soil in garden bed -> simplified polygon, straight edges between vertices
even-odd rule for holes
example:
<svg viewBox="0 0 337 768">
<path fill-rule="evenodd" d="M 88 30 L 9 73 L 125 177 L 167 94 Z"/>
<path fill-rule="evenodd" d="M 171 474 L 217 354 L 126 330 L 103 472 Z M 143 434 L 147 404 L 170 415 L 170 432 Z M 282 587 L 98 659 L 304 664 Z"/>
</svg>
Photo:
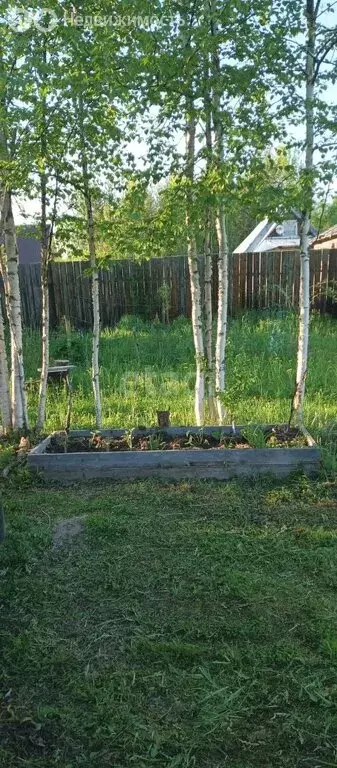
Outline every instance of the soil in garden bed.
<svg viewBox="0 0 337 768">
<path fill-rule="evenodd" d="M 122 451 L 177 450 L 224 449 L 235 448 L 244 449 L 252 447 L 256 448 L 271 447 L 302 447 L 307 445 L 305 438 L 296 428 L 275 427 L 267 429 L 259 428 L 247 428 L 247 432 L 223 436 L 221 432 L 206 436 L 201 429 L 199 433 L 193 434 L 186 431 L 186 435 L 175 437 L 168 435 L 162 430 L 151 434 L 135 435 L 129 433 L 122 437 L 116 438 L 109 437 L 95 433 L 88 437 L 78 437 L 65 434 L 53 435 L 49 445 L 46 449 L 46 453 L 109 452 Z"/>
</svg>

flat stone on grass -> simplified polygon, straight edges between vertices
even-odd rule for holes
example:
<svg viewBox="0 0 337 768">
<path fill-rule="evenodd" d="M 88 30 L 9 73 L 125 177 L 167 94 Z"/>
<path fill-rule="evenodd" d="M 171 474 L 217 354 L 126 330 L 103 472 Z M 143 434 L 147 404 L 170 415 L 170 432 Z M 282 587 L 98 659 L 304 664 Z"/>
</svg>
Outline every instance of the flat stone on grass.
<svg viewBox="0 0 337 768">
<path fill-rule="evenodd" d="M 74 517 L 63 520 L 56 526 L 53 535 L 53 550 L 57 550 L 67 546 L 76 538 L 82 534 L 84 529 L 84 523 L 85 517 Z"/>
</svg>

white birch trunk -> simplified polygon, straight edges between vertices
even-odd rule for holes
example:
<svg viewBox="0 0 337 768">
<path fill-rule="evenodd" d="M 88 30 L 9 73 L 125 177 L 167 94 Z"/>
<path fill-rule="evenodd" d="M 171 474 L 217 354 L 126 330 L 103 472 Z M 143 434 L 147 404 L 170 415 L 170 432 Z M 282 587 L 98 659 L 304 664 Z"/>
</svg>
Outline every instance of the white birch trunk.
<svg viewBox="0 0 337 768">
<path fill-rule="evenodd" d="M 11 193 L 2 183 L 0 198 L 0 238 L 4 240 L 5 252 L 0 247 L 1 263 L 1 269 L 4 283 L 6 306 L 10 331 L 11 355 L 11 382 L 10 413 L 9 420 L 12 428 L 29 430 L 28 413 L 25 386 L 22 341 L 21 299 L 19 283 L 18 251 L 17 247 L 15 226 L 12 209 Z M 0 159 L 5 162 L 9 160 L 9 156 L 6 127 L 6 116 L 7 105 L 5 93 L 6 88 L 2 100 L 2 119 L 0 127 Z M 1 355 L 2 378 L 1 386 L 6 400 L 5 389 L 8 395 L 8 370 L 6 350 L 4 346 Z M 3 419 L 8 420 L 8 404 L 7 399 L 4 408 Z M 0 60 L 1 75 L 4 75 L 4 68 L 1 53 Z M 0 310 L 1 316 L 2 336 L 3 334 L 3 325 L 2 310 Z"/>
<path fill-rule="evenodd" d="M 205 380 L 204 369 L 205 365 L 204 354 L 202 315 L 202 306 L 201 297 L 200 280 L 196 248 L 195 237 L 188 237 L 188 242 L 187 246 L 191 293 L 192 311 L 192 326 L 195 350 L 196 368 L 195 397 L 195 417 L 197 426 L 202 426 L 204 422 L 204 412 Z"/>
<path fill-rule="evenodd" d="M 1 190 L 0 193 L 0 240 L 1 240 L 3 236 L 4 224 L 5 214 L 6 192 L 5 190 Z M 1 133 L 0 136 L 1 138 Z"/>
<path fill-rule="evenodd" d="M 39 393 L 38 410 L 36 425 L 37 432 L 41 432 L 44 427 L 46 415 L 47 386 L 48 382 L 49 354 L 49 287 L 48 280 L 49 258 L 49 249 L 47 219 L 47 182 L 45 174 L 41 174 L 41 279 L 41 296 L 42 302 L 41 325 L 41 369 Z"/>
<path fill-rule="evenodd" d="M 12 426 L 14 430 L 21 430 L 23 427 L 23 414 L 22 401 L 20 387 L 19 367 L 18 358 L 15 345 L 15 338 L 10 327 L 11 371 L 11 388 L 10 386 L 11 396 Z"/>
<path fill-rule="evenodd" d="M 9 327 L 10 341 L 10 389 L 9 387 L 10 397 L 11 425 L 13 429 L 20 429 L 22 426 L 22 402 L 20 394 L 18 367 L 18 362 L 15 344 L 15 337 L 11 323 L 11 316 L 10 293 L 7 274 L 7 269 L 6 256 L 2 253 L 1 260 L 1 268 L 4 285 L 5 300 L 8 323 Z"/>
<path fill-rule="evenodd" d="M 196 247 L 196 241 L 193 229 L 193 224 L 191 212 L 191 199 L 194 176 L 195 148 L 195 120 L 191 113 L 191 108 L 187 117 L 186 130 L 186 178 L 190 186 L 187 191 L 186 218 L 187 240 L 187 249 L 191 291 L 192 317 L 192 324 L 196 364 L 195 401 L 195 418 L 198 426 L 202 426 L 204 421 L 205 373 L 204 375 L 205 362 L 203 332 L 202 309 L 202 302 L 199 269 Z"/>
<path fill-rule="evenodd" d="M 93 214 L 90 193 L 86 199 L 87 207 L 88 238 L 89 244 L 90 262 L 92 270 L 92 299 L 93 321 L 92 356 L 92 381 L 94 397 L 96 425 L 98 428 L 102 428 L 102 413 L 99 374 L 99 357 L 100 335 L 100 318 L 99 295 L 99 273 L 96 266 L 96 255 Z"/>
<path fill-rule="evenodd" d="M 29 429 L 28 419 L 27 396 L 26 397 L 22 340 L 22 329 L 21 300 L 19 280 L 19 262 L 15 226 L 12 209 L 11 193 L 7 191 L 6 200 L 6 209 L 4 219 L 4 234 L 6 258 L 3 266 L 4 278 L 11 344 L 11 382 L 12 404 L 12 429 Z"/>
<path fill-rule="evenodd" d="M 205 258 L 204 287 L 205 313 L 205 344 L 207 365 L 208 405 L 210 420 L 212 422 L 214 418 L 214 413 L 216 412 L 214 400 L 215 389 L 214 384 L 214 365 L 213 350 L 212 327 L 213 323 L 212 308 L 212 264 L 211 241 L 210 232 L 211 226 L 210 213 L 209 211 L 206 221 L 205 246 L 204 250 Z"/>
<path fill-rule="evenodd" d="M 216 227 L 218 246 L 218 306 L 217 329 L 215 361 L 215 376 L 216 396 L 218 419 L 220 425 L 223 424 L 226 418 L 226 410 L 224 406 L 222 398 L 226 385 L 226 352 L 227 330 L 228 308 L 228 247 L 225 218 L 222 204 L 220 203 L 217 211 L 216 220 Z"/>
<path fill-rule="evenodd" d="M 49 293 L 48 274 L 49 270 L 50 242 L 47 221 L 47 177 L 46 168 L 48 128 L 47 117 L 47 104 L 44 90 L 41 94 L 41 124 L 40 128 L 41 136 L 41 155 L 43 166 L 40 175 L 41 207 L 41 297 L 42 301 L 41 324 L 41 369 L 38 408 L 36 427 L 37 432 L 41 432 L 44 428 L 46 416 L 47 388 L 48 382 L 49 354 L 49 322 L 50 318 L 49 303 Z M 44 43 L 42 49 L 42 54 L 45 70 L 42 80 L 44 86 L 46 79 L 47 49 Z"/>
<path fill-rule="evenodd" d="M 41 286 L 42 302 L 41 325 L 41 371 L 39 393 L 38 412 L 36 424 L 36 428 L 37 432 L 41 432 L 44 427 L 46 415 L 47 386 L 48 380 L 49 354 L 49 297 L 48 274 L 48 255 L 41 252 Z M 46 250 L 43 247 L 42 251 Z"/>
<path fill-rule="evenodd" d="M 223 400 L 226 384 L 226 351 L 228 307 L 228 244 L 225 215 L 223 201 L 220 199 L 217 205 L 216 216 L 216 229 L 218 248 L 218 307 L 217 330 L 215 361 L 215 380 L 218 421 L 220 425 L 224 423 L 226 416 L 226 411 Z M 221 70 L 218 44 L 215 38 L 214 51 L 212 57 L 212 65 L 214 81 L 213 104 L 213 118 L 217 168 L 221 169 L 224 159 L 224 149 L 223 130 L 221 114 Z M 214 0 L 211 1 L 211 32 L 216 39 L 217 33 L 217 27 Z"/>
<path fill-rule="evenodd" d="M 293 401 L 293 419 L 297 424 L 301 425 L 303 421 L 303 409 L 305 393 L 305 384 L 307 369 L 309 334 L 310 306 L 310 268 L 309 245 L 309 238 L 310 220 L 307 214 L 304 221 L 301 226 L 300 278 L 299 303 L 299 313 L 300 311 L 297 357 L 296 383 Z"/>
<path fill-rule="evenodd" d="M 298 425 L 302 425 L 308 357 L 310 308 L 310 267 L 309 244 L 310 220 L 313 196 L 313 175 L 314 131 L 314 89 L 315 67 L 315 44 L 316 32 L 314 0 L 307 0 L 307 42 L 306 65 L 306 149 L 305 168 L 306 194 L 305 209 L 302 215 L 300 242 L 300 279 L 299 302 L 299 325 L 295 390 L 292 403 L 291 420 Z"/>
<path fill-rule="evenodd" d="M 92 284 L 91 288 L 93 319 L 92 354 L 92 382 L 94 398 L 96 426 L 100 429 L 102 426 L 102 412 L 99 373 L 100 322 L 99 291 L 99 273 L 97 269 L 94 218 L 92 206 L 92 201 L 90 189 L 87 157 L 84 130 L 84 112 L 82 95 L 78 100 L 79 126 L 81 142 L 81 158 L 83 185 L 86 208 L 89 253 L 92 272 Z"/>
<path fill-rule="evenodd" d="M 210 423 L 214 423 L 217 417 L 217 411 L 215 399 L 213 338 L 212 287 L 213 270 L 212 259 L 212 241 L 211 237 L 212 223 L 212 216 L 211 207 L 207 205 L 205 228 L 204 254 L 205 258 L 204 287 L 205 313 L 205 343 L 207 366 L 207 378 L 208 412 Z M 209 172 L 212 164 L 212 154 L 213 148 L 211 119 L 212 109 L 209 74 L 209 63 L 207 59 L 205 66 L 205 80 L 206 84 L 204 97 L 205 115 L 205 133 L 207 154 L 206 167 Z"/>
<path fill-rule="evenodd" d="M 3 432 L 5 433 L 12 428 L 10 395 L 9 386 L 9 378 L 7 354 L 5 342 L 4 325 L 2 307 L 0 302 L 0 406 Z"/>
</svg>

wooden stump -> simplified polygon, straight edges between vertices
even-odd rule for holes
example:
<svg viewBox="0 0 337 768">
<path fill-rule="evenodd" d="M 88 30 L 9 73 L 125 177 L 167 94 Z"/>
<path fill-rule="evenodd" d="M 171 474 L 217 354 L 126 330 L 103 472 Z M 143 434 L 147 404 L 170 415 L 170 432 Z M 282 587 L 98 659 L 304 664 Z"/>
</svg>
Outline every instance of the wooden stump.
<svg viewBox="0 0 337 768">
<path fill-rule="evenodd" d="M 158 426 L 161 428 L 166 428 L 170 427 L 170 412 L 168 411 L 157 411 L 157 418 Z"/>
</svg>

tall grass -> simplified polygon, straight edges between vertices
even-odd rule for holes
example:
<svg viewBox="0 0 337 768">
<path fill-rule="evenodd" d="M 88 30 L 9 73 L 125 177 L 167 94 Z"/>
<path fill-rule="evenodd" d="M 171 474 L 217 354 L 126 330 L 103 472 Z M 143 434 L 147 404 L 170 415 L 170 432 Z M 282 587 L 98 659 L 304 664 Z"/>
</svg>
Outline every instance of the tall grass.
<svg viewBox="0 0 337 768">
<path fill-rule="evenodd" d="M 136 317 L 124 317 L 116 328 L 102 331 L 100 363 L 104 426 L 127 427 L 156 424 L 156 409 L 170 409 L 173 424 L 194 424 L 194 356 L 191 325 L 184 317 L 174 321 L 171 326 L 144 322 Z M 295 314 L 269 314 L 252 312 L 230 322 L 228 343 L 226 404 L 235 423 L 266 422 L 284 422 L 288 420 L 295 373 L 297 321 Z M 314 315 L 311 320 L 310 352 L 305 411 L 305 419 L 308 426 L 314 430 L 331 429 L 337 418 L 337 325 L 335 319 Z M 91 337 L 89 333 L 82 334 L 73 332 L 68 340 L 65 332 L 59 331 L 51 336 L 51 358 L 69 357 L 77 365 L 73 378 L 74 389 L 72 427 L 94 427 L 94 411 L 90 373 Z M 36 417 L 40 344 L 39 333 L 26 330 L 24 337 L 26 367 L 29 380 L 29 408 L 32 422 Z M 67 395 L 64 387 L 50 385 L 48 389 L 47 416 L 46 430 L 64 427 L 67 408 Z"/>
</svg>

